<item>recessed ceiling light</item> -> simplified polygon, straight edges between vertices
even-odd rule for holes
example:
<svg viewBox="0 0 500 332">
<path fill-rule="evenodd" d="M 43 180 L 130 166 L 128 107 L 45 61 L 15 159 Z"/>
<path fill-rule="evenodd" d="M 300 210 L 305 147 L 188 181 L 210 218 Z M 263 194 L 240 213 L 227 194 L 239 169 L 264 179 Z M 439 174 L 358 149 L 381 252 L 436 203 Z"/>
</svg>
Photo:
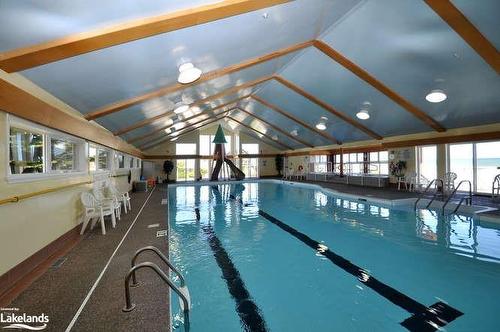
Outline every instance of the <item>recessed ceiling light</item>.
<svg viewBox="0 0 500 332">
<path fill-rule="evenodd" d="M 262 16 L 264 19 L 268 19 L 269 18 L 269 14 L 266 12 L 262 14 Z"/>
<path fill-rule="evenodd" d="M 428 102 L 435 103 L 439 103 L 444 101 L 447 99 L 447 95 L 445 94 L 443 90 L 435 89 L 428 93 L 425 98 Z"/>
<path fill-rule="evenodd" d="M 292 136 L 298 136 L 298 132 L 297 129 L 295 129 L 290 132 Z"/>
<path fill-rule="evenodd" d="M 188 84 L 193 82 L 199 79 L 201 76 L 202 71 L 194 66 L 192 63 L 185 63 L 179 67 L 179 71 L 178 82 L 182 84 Z"/>
<path fill-rule="evenodd" d="M 273 135 L 272 138 L 273 140 L 277 141 L 278 140 L 278 136 L 277 135 Z"/>
<path fill-rule="evenodd" d="M 360 110 L 356 115 L 356 117 L 362 120 L 366 120 L 370 118 L 370 115 L 368 110 L 364 109 Z"/>
<path fill-rule="evenodd" d="M 171 141 L 175 141 L 180 137 L 175 137 L 171 139 Z"/>
<path fill-rule="evenodd" d="M 177 103 L 175 106 L 174 113 L 179 114 L 181 114 L 185 112 L 189 109 L 189 105 L 187 105 L 181 102 L 182 103 Z"/>
<path fill-rule="evenodd" d="M 175 130 L 179 130 L 183 128 L 184 127 L 184 123 L 182 122 L 180 122 L 175 124 L 174 123 L 173 128 L 175 128 Z"/>
</svg>

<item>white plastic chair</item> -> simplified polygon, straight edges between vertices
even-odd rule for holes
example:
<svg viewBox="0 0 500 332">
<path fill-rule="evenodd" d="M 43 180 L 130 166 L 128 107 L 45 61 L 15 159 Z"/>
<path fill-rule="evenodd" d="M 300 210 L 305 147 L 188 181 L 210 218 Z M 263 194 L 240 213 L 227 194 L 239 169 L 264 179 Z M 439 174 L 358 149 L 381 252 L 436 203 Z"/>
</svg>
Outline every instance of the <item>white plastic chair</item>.
<svg viewBox="0 0 500 332">
<path fill-rule="evenodd" d="M 106 233 L 104 218 L 106 216 L 111 216 L 112 223 L 113 229 L 116 225 L 116 221 L 113 207 L 109 205 L 100 205 L 92 194 L 88 192 L 81 192 L 81 201 L 84 207 L 84 219 L 80 234 L 83 234 L 88 224 L 91 220 L 95 219 L 90 226 L 92 230 L 99 218 L 100 221 L 102 234 L 105 235 Z"/>
<path fill-rule="evenodd" d="M 495 177 L 492 184 L 492 199 L 496 199 L 500 198 L 500 174 L 499 174 L 495 176 Z"/>
<path fill-rule="evenodd" d="M 415 172 L 411 172 L 404 176 L 398 177 L 398 190 L 401 190 L 401 185 L 404 184 L 405 189 L 409 191 L 414 191 L 417 185 L 417 173 Z"/>
<path fill-rule="evenodd" d="M 114 210 L 116 218 L 121 221 L 121 203 L 118 197 L 114 195 L 111 192 L 111 196 L 105 196 L 103 191 L 104 187 L 100 187 L 94 186 L 93 190 L 93 194 L 99 205 L 103 205 L 108 206 L 108 205 Z"/>
<path fill-rule="evenodd" d="M 128 192 L 121 192 L 110 182 L 108 182 L 108 188 L 114 196 L 116 196 L 118 200 L 123 204 L 125 214 L 129 212 L 127 211 L 131 211 L 131 199 Z"/>
</svg>

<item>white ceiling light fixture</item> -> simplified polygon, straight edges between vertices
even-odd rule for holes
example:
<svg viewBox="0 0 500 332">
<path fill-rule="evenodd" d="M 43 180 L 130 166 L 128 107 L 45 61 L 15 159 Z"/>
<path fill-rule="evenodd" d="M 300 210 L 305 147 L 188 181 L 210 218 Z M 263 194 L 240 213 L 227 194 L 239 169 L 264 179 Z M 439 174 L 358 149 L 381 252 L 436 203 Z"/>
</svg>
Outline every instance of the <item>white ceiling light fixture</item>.
<svg viewBox="0 0 500 332">
<path fill-rule="evenodd" d="M 426 95 L 425 99 L 429 102 L 432 103 L 439 103 L 445 101 L 447 98 L 447 96 L 443 90 L 438 89 L 434 89 Z"/>
<path fill-rule="evenodd" d="M 179 137 L 175 137 L 173 138 L 169 141 L 173 141 L 172 142 L 177 140 Z"/>
<path fill-rule="evenodd" d="M 357 118 L 363 120 L 367 120 L 370 118 L 369 109 L 371 105 L 371 103 L 369 102 L 364 102 L 361 109 L 356 115 Z"/>
<path fill-rule="evenodd" d="M 290 132 L 292 136 L 298 136 L 298 131 L 299 130 L 295 129 Z"/>
<path fill-rule="evenodd" d="M 327 126 L 326 128 L 326 121 L 329 120 L 325 117 L 321 117 L 319 122 L 316 125 L 316 127 L 317 129 L 322 131 L 326 130 Z"/>
<path fill-rule="evenodd" d="M 179 71 L 178 82 L 182 84 L 188 84 L 194 82 L 200 78 L 202 73 L 202 71 L 194 66 L 192 63 L 184 63 L 179 67 Z"/>
<path fill-rule="evenodd" d="M 272 138 L 275 142 L 276 141 L 278 140 L 278 136 L 277 135 L 273 135 Z"/>
<path fill-rule="evenodd" d="M 187 105 L 181 102 L 180 102 L 175 105 L 174 112 L 176 114 L 181 114 L 185 112 L 190 109 L 189 105 Z"/>
</svg>

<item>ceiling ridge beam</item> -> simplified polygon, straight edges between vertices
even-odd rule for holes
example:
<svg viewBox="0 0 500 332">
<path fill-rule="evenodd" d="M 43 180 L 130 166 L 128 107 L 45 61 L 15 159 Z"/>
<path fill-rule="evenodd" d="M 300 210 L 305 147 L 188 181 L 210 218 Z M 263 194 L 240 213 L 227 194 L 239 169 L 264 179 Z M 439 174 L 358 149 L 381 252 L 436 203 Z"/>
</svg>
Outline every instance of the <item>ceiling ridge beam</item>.
<svg viewBox="0 0 500 332">
<path fill-rule="evenodd" d="M 319 135 L 336 144 L 342 144 L 337 138 L 332 135 L 326 133 L 317 129 L 292 115 L 288 112 L 284 111 L 275 105 L 254 94 L 253 93 L 250 97 L 270 109 L 284 116 L 297 123 L 303 127 Z"/>
<path fill-rule="evenodd" d="M 190 107 L 199 106 L 210 101 L 217 99 L 229 94 L 235 93 L 243 89 L 250 88 L 254 86 L 262 83 L 272 79 L 272 76 L 265 76 L 258 79 L 235 86 L 233 86 L 227 89 L 215 94 L 194 102 L 189 105 Z M 172 115 L 175 112 L 169 111 L 148 119 L 138 122 L 123 129 L 114 132 L 114 136 L 118 136 L 141 127 L 149 124 L 162 118 Z"/>
<path fill-rule="evenodd" d="M 198 85 L 223 76 L 231 74 L 274 59 L 303 49 L 313 45 L 313 41 L 308 41 L 306 42 L 297 44 L 260 56 L 235 64 L 203 74 L 197 81 L 187 84 L 182 84 L 178 83 L 149 92 L 142 95 L 123 100 L 106 105 L 85 115 L 86 120 L 91 120 L 121 111 L 135 105 L 143 103 L 148 100 L 156 98 L 182 90 L 192 86 Z"/>
<path fill-rule="evenodd" d="M 293 148 L 281 142 L 274 140 L 268 135 L 248 125 L 247 125 L 240 121 L 235 119 L 234 118 L 230 116 L 225 116 L 232 121 L 237 123 L 242 126 L 251 130 L 265 137 L 271 141 L 276 143 L 287 149 L 291 150 L 295 150 Z"/>
<path fill-rule="evenodd" d="M 173 127 L 174 124 L 171 125 L 162 127 L 155 130 L 139 137 L 132 139 L 134 140 L 126 141 L 131 144 L 134 142 L 136 142 L 155 135 L 169 128 Z M 232 109 L 231 109 L 219 113 L 210 115 L 206 118 L 202 119 L 190 124 L 188 124 L 184 127 L 180 129 L 174 132 L 178 132 L 191 127 L 195 125 L 204 121 L 223 114 L 230 112 Z M 200 113 L 198 114 L 190 117 L 182 121 L 188 121 L 200 116 L 204 115 L 208 115 L 205 113 Z"/>
<path fill-rule="evenodd" d="M 344 114 L 345 113 L 340 112 L 330 105 L 304 90 L 298 86 L 278 75 L 274 75 L 273 78 L 280 83 L 285 86 L 306 98 L 307 99 L 344 121 L 364 132 L 373 138 L 379 140 L 383 139 L 383 137 L 361 124 Z"/>
<path fill-rule="evenodd" d="M 496 48 L 469 20 L 450 0 L 424 0 L 431 9 L 438 15 L 477 53 L 482 57 L 484 61 L 488 64 L 495 70 L 497 74 L 500 74 L 500 53 Z"/>
<path fill-rule="evenodd" d="M 330 58 L 335 61 L 383 94 L 410 113 L 438 132 L 442 132 L 446 130 L 444 127 L 426 113 L 415 106 L 363 69 L 324 42 L 319 40 L 314 40 L 314 47 Z"/>
<path fill-rule="evenodd" d="M 5 52 L 0 54 L 0 68 L 9 73 L 23 70 L 109 47 L 149 37 L 230 17 L 281 4 L 289 2 L 291 0 L 227 0 L 191 8 L 183 9 L 157 16 L 137 19 L 80 33 L 76 33 L 46 42 Z"/>
<path fill-rule="evenodd" d="M 195 131 L 215 122 L 223 119 L 224 117 L 225 116 L 221 116 L 223 117 L 211 119 L 213 118 L 208 118 L 201 121 L 202 122 L 209 120 L 212 120 L 197 127 L 190 130 L 184 132 L 178 135 L 173 137 L 168 135 L 165 136 L 164 139 L 160 137 L 158 138 L 145 143 L 140 146 L 141 151 L 145 149 L 145 148 L 148 149 L 164 142 L 169 139 L 175 138 L 175 137 L 179 138 L 191 132 Z M 150 145 L 150 144 L 154 142 L 154 144 Z M 159 139 L 161 141 L 156 141 Z"/>
<path fill-rule="evenodd" d="M 241 111 L 246 114 L 247 114 L 265 124 L 274 130 L 277 131 L 293 140 L 298 142 L 303 145 L 307 147 L 314 148 L 314 145 L 311 144 L 303 140 L 288 133 L 284 130 L 278 127 L 258 116 L 252 113 L 241 107 L 236 107 L 236 109 Z"/>
<path fill-rule="evenodd" d="M 203 111 L 199 113 L 193 115 L 185 119 L 178 121 L 177 123 L 189 121 L 197 117 L 208 114 L 205 112 L 213 112 L 221 108 L 223 108 L 236 103 L 240 100 L 244 98 L 247 98 L 249 96 L 245 96 L 233 100 L 227 103 L 219 105 L 206 111 Z M 129 140 L 127 140 L 128 143 L 132 143 L 140 140 L 149 136 L 150 136 L 155 133 L 166 129 L 171 127 L 176 124 L 176 123 L 172 123 L 172 124 L 167 125 L 157 129 L 152 132 L 149 133 L 144 135 L 132 138 Z"/>
</svg>

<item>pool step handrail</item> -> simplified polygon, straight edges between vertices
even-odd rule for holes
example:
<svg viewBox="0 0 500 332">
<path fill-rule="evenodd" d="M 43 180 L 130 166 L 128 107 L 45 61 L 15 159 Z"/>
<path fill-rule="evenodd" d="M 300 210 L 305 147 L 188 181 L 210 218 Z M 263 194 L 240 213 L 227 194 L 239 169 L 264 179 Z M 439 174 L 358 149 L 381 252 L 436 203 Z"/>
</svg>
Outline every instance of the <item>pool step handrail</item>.
<svg viewBox="0 0 500 332">
<path fill-rule="evenodd" d="M 132 276 L 137 270 L 145 268 L 149 268 L 156 272 L 157 275 L 178 295 L 181 300 L 180 303 L 181 308 L 184 314 L 184 325 L 185 331 L 189 331 L 189 312 L 191 308 L 191 302 L 189 292 L 186 286 L 179 287 L 155 264 L 151 262 L 145 262 L 134 266 L 130 269 L 125 278 L 125 296 L 126 304 L 122 311 L 126 312 L 130 312 L 134 310 L 136 306 L 131 300 L 130 291 L 130 280 Z"/>
<path fill-rule="evenodd" d="M 417 210 L 417 205 L 418 203 L 424 196 L 429 190 L 434 183 L 440 182 L 441 184 L 441 188 L 444 188 L 444 183 L 442 179 L 438 179 L 438 178 L 431 181 L 426 188 L 420 195 L 417 199 L 414 204 L 414 209 Z M 436 198 L 439 193 L 438 188 L 437 186 L 436 189 L 436 190 L 432 198 L 425 208 L 428 209 L 432 203 Z"/>
<path fill-rule="evenodd" d="M 465 201 L 467 205 L 472 205 L 472 185 L 470 181 L 468 180 L 462 180 L 453 191 L 444 204 L 442 208 L 442 215 L 444 215 L 445 209 L 447 205 L 457 192 L 460 187 L 463 183 L 467 183 L 469 186 L 468 195 L 463 197 L 462 198 L 454 210 L 451 214 L 452 214 L 456 213 L 464 201 Z"/>
<path fill-rule="evenodd" d="M 179 278 L 181 287 L 185 287 L 185 280 L 181 273 L 178 270 L 161 251 L 161 250 L 156 247 L 152 246 L 147 246 L 137 250 L 134 255 L 131 261 L 131 269 L 135 266 L 138 258 L 143 252 L 150 251 L 155 253 Z M 138 284 L 136 277 L 135 270 L 132 274 L 132 287 L 136 287 Z"/>
</svg>

